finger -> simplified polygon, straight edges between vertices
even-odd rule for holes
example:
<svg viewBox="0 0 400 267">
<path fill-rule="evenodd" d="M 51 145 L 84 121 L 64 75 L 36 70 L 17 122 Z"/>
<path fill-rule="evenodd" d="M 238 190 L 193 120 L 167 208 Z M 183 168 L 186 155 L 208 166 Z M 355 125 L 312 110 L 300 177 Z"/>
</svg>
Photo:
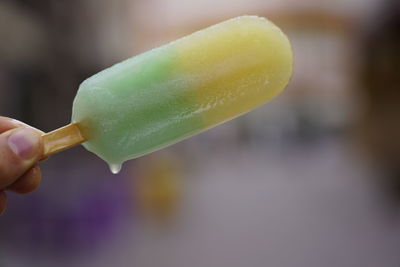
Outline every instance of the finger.
<svg viewBox="0 0 400 267">
<path fill-rule="evenodd" d="M 2 133 L 9 130 L 14 128 L 23 127 L 32 128 L 42 133 L 42 134 L 45 133 L 33 127 L 22 122 L 11 118 L 5 117 L 0 116 L 0 133 Z"/>
<path fill-rule="evenodd" d="M 41 133 L 33 128 L 19 127 L 0 134 L 0 190 L 12 184 L 28 170 L 42 157 L 43 151 L 43 146 L 41 138 Z"/>
<path fill-rule="evenodd" d="M 0 133 L 7 131 L 14 128 L 21 127 L 25 127 L 32 128 L 38 131 L 42 134 L 44 134 L 44 132 L 40 130 L 22 122 L 11 118 L 5 117 L 0 116 Z M 48 159 L 48 156 L 45 157 L 40 159 L 40 161 L 44 161 Z"/>
<path fill-rule="evenodd" d="M 7 197 L 5 192 L 4 191 L 0 191 L 0 217 L 3 214 L 6 208 L 7 202 Z"/>
<path fill-rule="evenodd" d="M 24 124 L 21 122 L 17 121 L 17 120 L 5 117 L 0 117 L 0 133 L 7 131 L 14 128 L 20 127 Z"/>
<path fill-rule="evenodd" d="M 31 168 L 24 174 L 15 182 L 9 186 L 7 188 L 8 191 L 16 192 L 17 193 L 24 194 L 29 193 L 35 190 L 39 185 L 41 181 L 41 171 L 39 166 L 37 165 L 36 165 Z"/>
</svg>

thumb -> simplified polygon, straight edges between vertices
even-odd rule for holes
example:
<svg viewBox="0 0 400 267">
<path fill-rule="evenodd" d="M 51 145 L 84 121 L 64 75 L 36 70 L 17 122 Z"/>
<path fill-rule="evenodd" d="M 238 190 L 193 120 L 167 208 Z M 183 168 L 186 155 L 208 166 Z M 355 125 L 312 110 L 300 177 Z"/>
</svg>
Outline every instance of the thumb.
<svg viewBox="0 0 400 267">
<path fill-rule="evenodd" d="M 16 128 L 0 134 L 0 191 L 17 180 L 22 175 L 38 161 L 42 156 L 43 150 L 42 145 L 41 134 L 39 131 L 32 128 L 24 127 Z"/>
</svg>

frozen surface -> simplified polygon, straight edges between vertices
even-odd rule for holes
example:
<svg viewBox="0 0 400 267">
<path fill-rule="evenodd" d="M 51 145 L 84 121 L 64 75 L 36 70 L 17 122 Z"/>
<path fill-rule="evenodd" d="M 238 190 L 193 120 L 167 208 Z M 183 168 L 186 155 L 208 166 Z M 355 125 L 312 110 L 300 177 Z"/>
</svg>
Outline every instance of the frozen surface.
<svg viewBox="0 0 400 267">
<path fill-rule="evenodd" d="M 93 76 L 82 83 L 74 101 L 72 121 L 79 122 L 88 141 L 83 145 L 110 164 L 119 165 L 126 160 L 134 158 L 172 144 L 244 113 L 264 103 L 276 95 L 286 86 L 292 71 L 292 52 L 287 38 L 275 25 L 263 18 L 247 16 L 226 21 L 117 64 Z"/>
</svg>

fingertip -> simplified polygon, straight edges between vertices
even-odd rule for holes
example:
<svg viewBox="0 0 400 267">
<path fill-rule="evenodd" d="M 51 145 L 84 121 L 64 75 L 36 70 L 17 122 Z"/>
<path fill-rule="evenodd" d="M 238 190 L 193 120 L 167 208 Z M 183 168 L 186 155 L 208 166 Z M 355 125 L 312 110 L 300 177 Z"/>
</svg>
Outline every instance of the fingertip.
<svg viewBox="0 0 400 267">
<path fill-rule="evenodd" d="M 21 128 L 16 128 L 0 134 L 0 189 L 3 189 L 12 184 L 22 176 L 34 165 L 43 157 L 43 143 L 42 136 L 40 132 L 31 128 L 23 127 Z"/>
<path fill-rule="evenodd" d="M 10 191 L 21 194 L 26 194 L 31 192 L 37 189 L 40 184 L 41 180 L 41 171 L 40 166 L 36 165 L 31 168 L 24 174 L 15 182 L 7 188 L 7 191 Z"/>
<path fill-rule="evenodd" d="M 21 127 L 25 125 L 21 122 L 11 118 L 5 117 L 0 116 L 0 133 L 2 133 L 6 131 L 11 130 L 11 129 Z"/>
<path fill-rule="evenodd" d="M 14 128 L 27 127 L 36 130 L 42 134 L 44 134 L 44 132 L 32 126 L 25 123 L 12 118 L 0 116 L 0 133 L 10 130 Z"/>
</svg>

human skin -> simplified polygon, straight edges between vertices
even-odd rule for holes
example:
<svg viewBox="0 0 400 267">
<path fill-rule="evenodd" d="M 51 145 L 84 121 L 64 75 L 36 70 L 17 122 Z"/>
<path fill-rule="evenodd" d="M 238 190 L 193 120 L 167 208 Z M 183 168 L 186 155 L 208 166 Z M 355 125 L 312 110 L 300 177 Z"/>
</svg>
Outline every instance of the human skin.
<svg viewBox="0 0 400 267">
<path fill-rule="evenodd" d="M 19 121 L 9 118 L 0 116 L 0 215 L 4 213 L 7 205 L 7 192 L 13 192 L 23 194 L 32 192 L 39 186 L 41 179 L 41 172 L 37 162 L 43 158 L 43 144 L 41 136 L 42 132 Z"/>
</svg>

